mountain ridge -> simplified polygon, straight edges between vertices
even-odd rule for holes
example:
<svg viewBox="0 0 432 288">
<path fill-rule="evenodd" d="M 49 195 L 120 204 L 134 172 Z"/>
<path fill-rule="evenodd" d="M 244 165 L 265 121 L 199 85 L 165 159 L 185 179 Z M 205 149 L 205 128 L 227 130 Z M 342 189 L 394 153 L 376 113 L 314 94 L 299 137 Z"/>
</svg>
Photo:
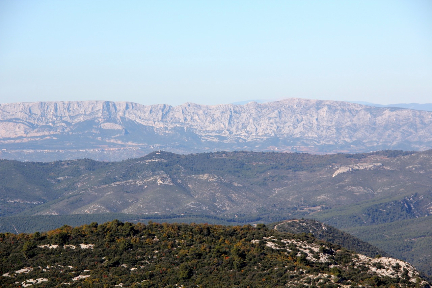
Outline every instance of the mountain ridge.
<svg viewBox="0 0 432 288">
<path fill-rule="evenodd" d="M 243 105 L 225 104 L 209 106 L 191 103 L 175 106 L 162 104 L 146 106 L 137 103 L 100 101 L 39 102 L 0 104 L 0 142 L 3 147 L 0 157 L 7 159 L 46 161 L 65 159 L 88 158 L 99 160 L 120 160 L 142 156 L 156 150 L 165 150 L 177 153 L 192 153 L 223 150 L 228 151 L 239 150 L 301 152 L 324 153 L 347 152 L 365 152 L 389 149 L 416 150 L 426 150 L 432 147 L 432 112 L 395 108 L 380 108 L 345 102 L 291 98 L 278 101 L 258 104 L 254 102 Z"/>
</svg>

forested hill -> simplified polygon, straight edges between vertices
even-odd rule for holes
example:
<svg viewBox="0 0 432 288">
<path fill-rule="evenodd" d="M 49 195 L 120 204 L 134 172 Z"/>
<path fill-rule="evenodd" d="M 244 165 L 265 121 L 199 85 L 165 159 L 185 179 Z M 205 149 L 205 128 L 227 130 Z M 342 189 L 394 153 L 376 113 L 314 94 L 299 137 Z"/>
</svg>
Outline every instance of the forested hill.
<svg viewBox="0 0 432 288">
<path fill-rule="evenodd" d="M 386 257 L 372 258 L 351 252 L 337 245 L 321 241 L 307 234 L 290 234 L 268 229 L 265 225 L 249 226 L 228 226 L 199 224 L 130 224 L 116 220 L 100 225 L 96 223 L 74 228 L 66 226 L 48 232 L 16 235 L 7 233 L 0 233 L 0 255 L 1 259 L 0 278 L 3 287 L 29 286 L 36 283 L 40 287 L 51 287 L 64 284 L 70 287 L 197 287 L 306 287 L 310 286 L 339 287 L 346 285 L 353 287 L 375 286 L 386 287 L 430 287 L 414 268 L 406 262 Z"/>
</svg>

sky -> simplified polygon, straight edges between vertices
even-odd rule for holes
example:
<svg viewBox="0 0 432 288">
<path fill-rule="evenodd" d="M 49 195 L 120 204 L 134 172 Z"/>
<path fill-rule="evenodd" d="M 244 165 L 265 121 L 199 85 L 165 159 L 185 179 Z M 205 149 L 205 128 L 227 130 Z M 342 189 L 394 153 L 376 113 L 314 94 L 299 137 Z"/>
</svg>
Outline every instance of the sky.
<svg viewBox="0 0 432 288">
<path fill-rule="evenodd" d="M 288 98 L 301 98 L 346 101 L 362 101 L 380 104 L 409 103 L 432 103 L 432 0 L 352 0 L 256 1 L 252 0 L 210 1 L 132 1 L 87 1 L 0 0 L 0 103 L 50 101 L 102 100 L 113 101 L 129 101 L 147 105 L 154 104 L 179 105 L 188 102 L 211 105 L 253 100 L 273 101 Z"/>
</svg>

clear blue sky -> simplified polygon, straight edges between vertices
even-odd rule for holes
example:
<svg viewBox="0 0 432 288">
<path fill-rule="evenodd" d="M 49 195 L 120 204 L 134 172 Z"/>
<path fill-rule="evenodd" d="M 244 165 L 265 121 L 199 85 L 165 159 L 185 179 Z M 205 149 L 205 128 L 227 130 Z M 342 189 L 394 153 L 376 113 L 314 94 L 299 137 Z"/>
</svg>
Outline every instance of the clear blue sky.
<svg viewBox="0 0 432 288">
<path fill-rule="evenodd" d="M 164 103 L 174 105 L 190 102 L 205 104 L 216 104 L 259 99 L 271 100 L 292 97 L 352 101 L 364 101 L 383 104 L 412 102 L 423 103 L 432 102 L 432 0 L 400 0 L 282 1 L 95 1 L 78 1 L 0 0 L 0 103 L 39 101 L 94 100 L 129 101 L 145 104 Z"/>
</svg>

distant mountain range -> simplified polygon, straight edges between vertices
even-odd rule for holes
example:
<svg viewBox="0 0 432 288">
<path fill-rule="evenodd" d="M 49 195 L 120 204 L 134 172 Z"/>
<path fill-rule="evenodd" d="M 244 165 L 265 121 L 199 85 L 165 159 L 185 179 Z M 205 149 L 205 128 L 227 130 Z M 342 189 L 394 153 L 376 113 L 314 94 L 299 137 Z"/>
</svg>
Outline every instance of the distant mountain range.
<svg viewBox="0 0 432 288">
<path fill-rule="evenodd" d="M 403 103 L 391 104 L 385 105 L 362 101 L 347 101 L 349 102 L 363 105 L 376 107 L 399 108 L 410 109 L 426 111 L 432 111 L 432 103 L 426 103 L 422 104 L 416 103 Z M 231 104 L 238 105 L 244 105 L 252 102 L 261 103 L 266 103 L 276 101 L 278 100 L 272 100 L 258 99 L 256 100 L 246 100 L 242 101 L 234 102 Z"/>
<path fill-rule="evenodd" d="M 298 99 L 293 98 L 284 100 L 259 104 L 254 102 L 243 105 L 230 104 L 210 106 L 187 103 L 179 106 L 159 105 L 146 106 L 127 102 L 89 101 L 77 102 L 47 102 L 0 104 L 0 158 L 30 161 L 49 161 L 63 159 L 87 158 L 110 161 L 143 156 L 155 150 L 163 150 L 178 153 L 188 153 L 241 150 L 246 151 L 271 151 L 325 153 L 347 152 L 352 153 L 390 149 L 413 150 L 426 150 L 432 148 L 432 112 L 388 107 L 374 107 L 352 103 L 344 102 Z"/>
</svg>

